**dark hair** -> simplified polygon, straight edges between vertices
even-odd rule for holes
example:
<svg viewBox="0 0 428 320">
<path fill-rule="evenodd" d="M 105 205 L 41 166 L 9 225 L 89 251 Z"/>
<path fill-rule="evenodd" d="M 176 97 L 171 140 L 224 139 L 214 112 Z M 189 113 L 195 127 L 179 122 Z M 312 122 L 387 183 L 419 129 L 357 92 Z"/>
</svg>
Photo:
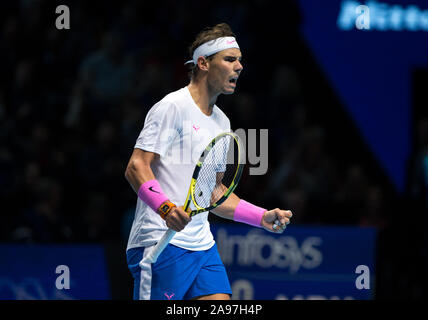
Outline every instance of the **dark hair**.
<svg viewBox="0 0 428 320">
<path fill-rule="evenodd" d="M 207 27 L 202 30 L 197 36 L 189 48 L 189 54 L 191 59 L 193 58 L 193 54 L 197 47 L 209 41 L 222 37 L 229 37 L 227 36 L 235 37 L 235 35 L 227 23 L 221 23 L 211 27 Z M 197 65 L 190 64 L 191 68 L 189 71 L 189 76 L 191 79 L 197 76 L 199 69 Z M 207 58 L 211 60 L 214 54 Z"/>
</svg>

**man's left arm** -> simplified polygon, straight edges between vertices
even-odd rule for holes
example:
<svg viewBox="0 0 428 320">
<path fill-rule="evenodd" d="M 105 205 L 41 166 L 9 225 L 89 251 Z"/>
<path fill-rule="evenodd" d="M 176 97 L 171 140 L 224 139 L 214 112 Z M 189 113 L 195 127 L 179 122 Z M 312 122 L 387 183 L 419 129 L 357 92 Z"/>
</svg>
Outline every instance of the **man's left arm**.
<svg viewBox="0 0 428 320">
<path fill-rule="evenodd" d="M 293 213 L 289 210 L 284 210 L 277 208 L 269 210 L 256 206 L 244 200 L 239 198 L 236 194 L 232 193 L 222 204 L 211 211 L 218 216 L 227 219 L 236 221 L 263 228 L 268 231 L 278 233 L 282 233 L 290 222 Z M 279 221 L 280 225 L 276 227 L 275 221 Z"/>
</svg>

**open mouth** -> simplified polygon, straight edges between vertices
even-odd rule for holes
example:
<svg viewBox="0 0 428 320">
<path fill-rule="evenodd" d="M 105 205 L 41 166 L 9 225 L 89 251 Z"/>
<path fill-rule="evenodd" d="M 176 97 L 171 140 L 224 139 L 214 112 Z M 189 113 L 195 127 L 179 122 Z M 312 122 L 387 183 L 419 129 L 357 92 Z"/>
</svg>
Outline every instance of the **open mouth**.
<svg viewBox="0 0 428 320">
<path fill-rule="evenodd" d="M 235 84 L 236 84 L 238 78 L 236 77 L 232 77 L 234 78 L 229 79 L 229 82 Z"/>
</svg>

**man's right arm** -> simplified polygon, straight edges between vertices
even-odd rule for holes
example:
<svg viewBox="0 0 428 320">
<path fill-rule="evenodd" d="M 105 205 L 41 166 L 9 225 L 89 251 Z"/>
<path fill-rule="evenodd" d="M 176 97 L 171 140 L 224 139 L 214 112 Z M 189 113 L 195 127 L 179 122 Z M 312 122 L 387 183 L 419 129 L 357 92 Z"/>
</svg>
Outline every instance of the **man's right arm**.
<svg viewBox="0 0 428 320">
<path fill-rule="evenodd" d="M 156 179 L 151 169 L 151 164 L 155 161 L 159 161 L 159 155 L 155 153 L 142 150 L 142 149 L 135 148 L 128 163 L 125 173 L 125 177 L 130 184 L 133 189 L 137 194 L 140 187 L 144 182 Z"/>
<path fill-rule="evenodd" d="M 138 194 L 141 185 L 148 181 L 156 179 L 151 168 L 151 164 L 156 161 L 159 161 L 159 155 L 155 153 L 146 151 L 141 149 L 135 148 L 128 163 L 125 173 L 125 177 L 130 184 L 136 194 Z M 177 231 L 181 231 L 191 219 L 187 213 L 180 207 L 173 207 L 165 218 L 167 227 Z"/>
</svg>

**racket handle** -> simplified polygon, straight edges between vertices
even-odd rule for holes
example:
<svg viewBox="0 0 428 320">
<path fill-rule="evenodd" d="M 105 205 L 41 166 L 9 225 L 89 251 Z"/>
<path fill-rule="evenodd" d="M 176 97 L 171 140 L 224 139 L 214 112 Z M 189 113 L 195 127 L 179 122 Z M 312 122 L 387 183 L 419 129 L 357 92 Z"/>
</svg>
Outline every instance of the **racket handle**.
<svg viewBox="0 0 428 320">
<path fill-rule="evenodd" d="M 147 258 L 150 263 L 155 263 L 162 252 L 174 236 L 176 232 L 177 231 L 171 230 L 173 229 L 168 229 L 160 240 L 155 246 L 152 251 L 148 254 Z"/>
</svg>

